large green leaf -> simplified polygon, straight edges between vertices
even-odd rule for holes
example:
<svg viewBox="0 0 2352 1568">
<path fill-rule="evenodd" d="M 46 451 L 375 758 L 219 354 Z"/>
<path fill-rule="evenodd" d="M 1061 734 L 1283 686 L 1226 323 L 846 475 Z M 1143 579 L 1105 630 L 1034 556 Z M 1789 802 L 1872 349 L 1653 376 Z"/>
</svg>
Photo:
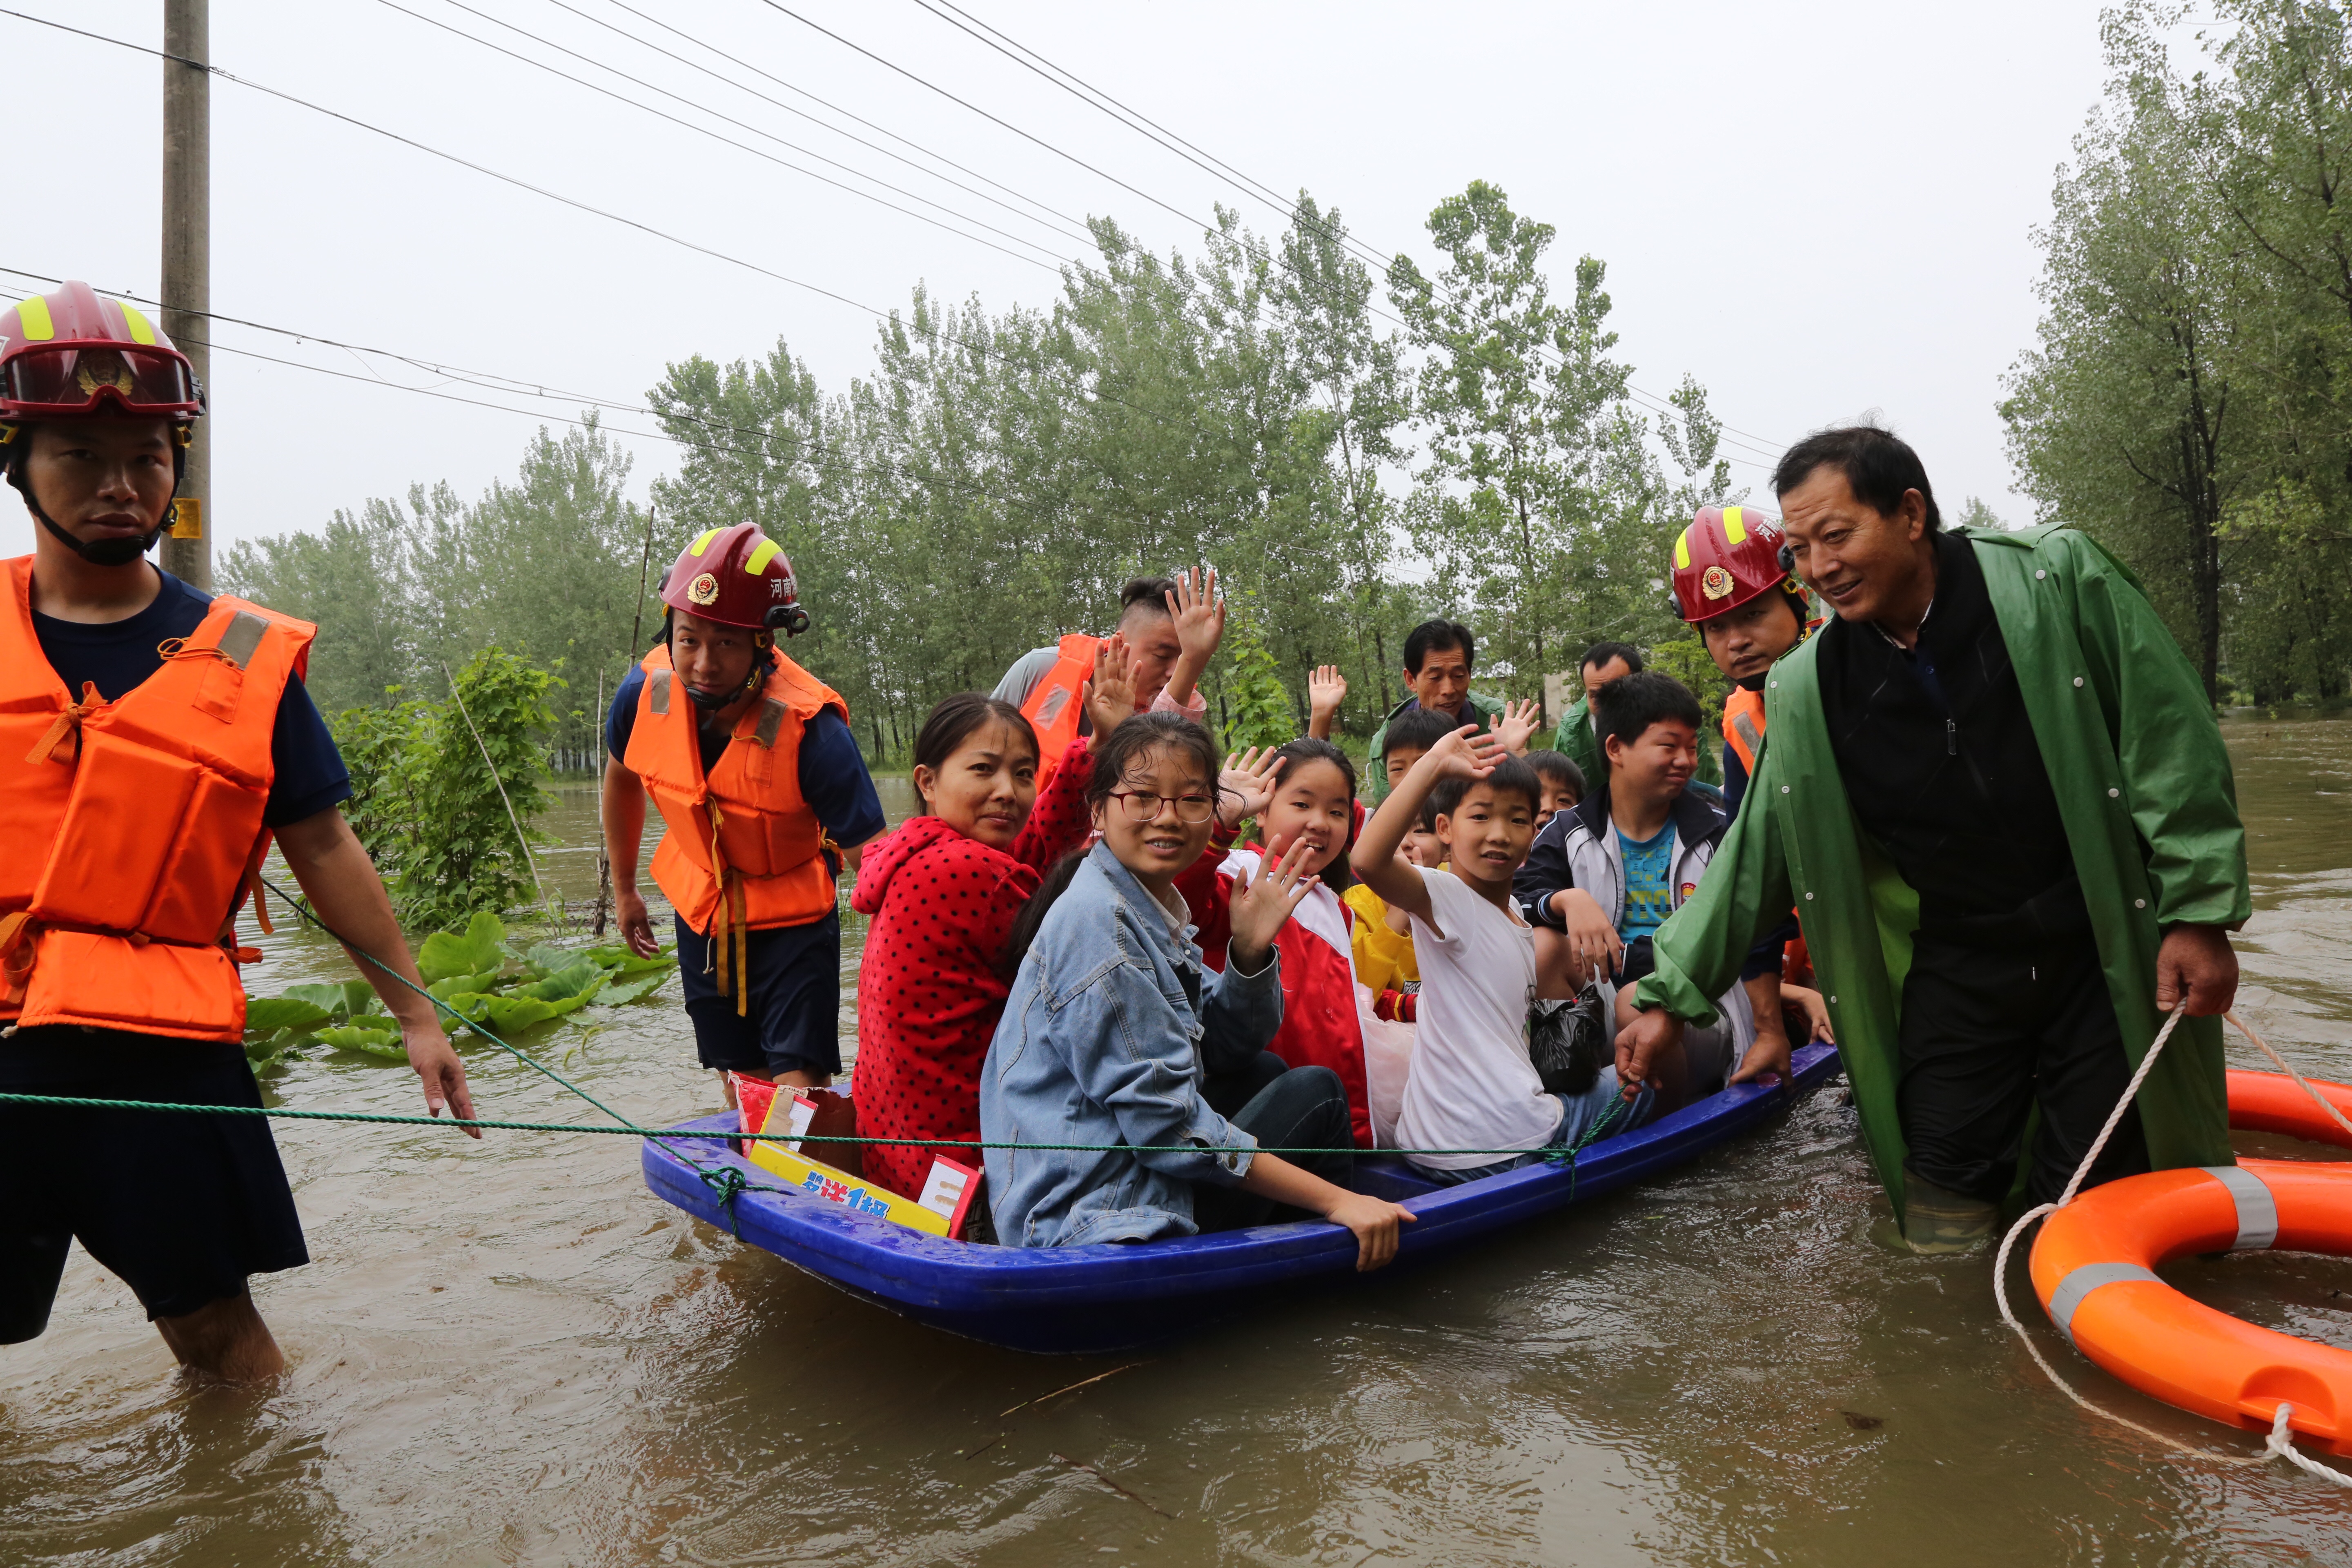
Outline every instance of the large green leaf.
<svg viewBox="0 0 2352 1568">
<path fill-rule="evenodd" d="M 496 969 L 474 973 L 456 975 L 434 981 L 425 988 L 431 996 L 446 1002 L 460 994 L 483 994 L 499 978 Z"/>
<path fill-rule="evenodd" d="M 452 997 L 449 1005 L 472 1022 L 505 1037 L 568 1013 L 580 1005 L 579 999 L 559 1004 L 533 997 L 475 994 Z"/>
<path fill-rule="evenodd" d="M 621 975 L 634 975 L 674 969 L 677 963 L 673 946 L 664 947 L 656 957 L 641 959 L 625 946 L 614 945 L 581 950 L 581 953 L 612 973 Z"/>
<path fill-rule="evenodd" d="M 340 1048 L 389 1060 L 406 1060 L 406 1054 L 397 1032 L 353 1026 L 341 1026 L 317 1031 L 315 1037 L 323 1043 Z"/>
<path fill-rule="evenodd" d="M 616 1005 L 639 1000 L 661 987 L 669 977 L 666 974 L 648 974 L 634 980 L 614 982 L 607 984 L 596 993 L 593 999 L 599 1005 Z"/>
<path fill-rule="evenodd" d="M 331 1008 L 310 999 L 283 996 L 275 998 L 247 999 L 245 1032 L 250 1037 L 267 1037 L 287 1030 L 297 1034 L 332 1021 L 334 1015 Z"/>
<path fill-rule="evenodd" d="M 514 988 L 512 995 L 552 1002 L 559 1002 L 576 997 L 584 999 L 604 983 L 604 972 L 593 962 L 583 959 L 566 968 L 541 980 Z"/>
<path fill-rule="evenodd" d="M 417 955 L 418 968 L 428 984 L 441 979 L 484 971 L 502 971 L 506 956 L 504 925 L 493 912 L 478 910 L 462 934 L 446 931 L 436 932 L 426 939 Z"/>
</svg>

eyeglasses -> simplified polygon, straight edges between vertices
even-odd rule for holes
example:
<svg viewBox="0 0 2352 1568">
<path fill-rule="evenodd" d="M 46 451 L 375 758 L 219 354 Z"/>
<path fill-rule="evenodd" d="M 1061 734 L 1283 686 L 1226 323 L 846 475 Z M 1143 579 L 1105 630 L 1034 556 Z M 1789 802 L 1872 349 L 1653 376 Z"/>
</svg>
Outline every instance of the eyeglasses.
<svg viewBox="0 0 2352 1568">
<path fill-rule="evenodd" d="M 1163 805 L 1172 805 L 1180 822 L 1196 825 L 1208 820 L 1215 810 L 1214 796 L 1192 793 L 1171 797 L 1144 792 L 1111 791 L 1108 798 L 1120 801 L 1129 820 L 1139 823 L 1149 823 L 1159 819 Z"/>
</svg>

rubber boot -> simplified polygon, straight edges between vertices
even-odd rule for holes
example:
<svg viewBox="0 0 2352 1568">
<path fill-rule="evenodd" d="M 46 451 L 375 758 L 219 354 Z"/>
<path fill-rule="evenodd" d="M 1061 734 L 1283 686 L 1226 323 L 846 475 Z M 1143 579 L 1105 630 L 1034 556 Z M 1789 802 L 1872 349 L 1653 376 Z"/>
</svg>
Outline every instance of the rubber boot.
<svg viewBox="0 0 2352 1568">
<path fill-rule="evenodd" d="M 1952 1255 L 1972 1250 L 1990 1243 L 1997 1215 L 1997 1205 L 1947 1190 L 1906 1172 L 1904 1234 L 1912 1252 L 1923 1255 Z"/>
</svg>

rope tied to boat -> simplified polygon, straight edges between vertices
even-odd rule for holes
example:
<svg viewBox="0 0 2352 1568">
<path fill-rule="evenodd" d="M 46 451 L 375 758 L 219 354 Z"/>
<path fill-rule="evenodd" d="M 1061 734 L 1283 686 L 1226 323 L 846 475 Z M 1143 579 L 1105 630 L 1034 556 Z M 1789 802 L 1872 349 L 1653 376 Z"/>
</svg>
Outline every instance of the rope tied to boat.
<svg viewBox="0 0 2352 1568">
<path fill-rule="evenodd" d="M 1993 1283 L 1997 1306 L 2002 1321 L 2015 1332 L 2041 1370 L 2078 1406 L 2176 1451 L 2233 1468 L 2253 1468 L 2282 1457 L 2298 1468 L 2346 1488 L 2352 1488 L 2352 1477 L 2310 1458 L 2294 1447 L 2290 1427 L 2294 1405 L 2284 1400 L 2277 1405 L 2263 1452 L 2250 1456 L 2221 1454 L 2189 1445 L 2094 1403 L 2067 1382 L 2047 1359 L 2011 1307 L 2006 1295 L 2007 1268 L 2014 1243 L 2029 1225 L 2072 1204 L 2186 1013 L 2186 1000 L 2168 1016 L 2099 1133 L 2056 1202 L 2035 1206 L 2021 1215 L 2005 1235 L 1997 1254 Z M 2349 1133 L 2352 1123 L 2231 1010 L 2223 1016 Z"/>
</svg>

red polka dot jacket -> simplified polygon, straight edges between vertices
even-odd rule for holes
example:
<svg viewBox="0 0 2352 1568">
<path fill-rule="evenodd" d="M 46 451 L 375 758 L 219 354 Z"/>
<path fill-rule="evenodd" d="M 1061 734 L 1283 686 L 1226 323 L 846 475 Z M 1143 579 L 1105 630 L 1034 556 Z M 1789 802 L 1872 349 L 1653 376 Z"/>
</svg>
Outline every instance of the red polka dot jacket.
<svg viewBox="0 0 2352 1568">
<path fill-rule="evenodd" d="M 852 1080 L 860 1132 L 867 1136 L 941 1139 L 979 1139 L 979 1085 L 982 1066 L 1010 988 L 994 965 L 1020 910 L 1056 859 L 1084 844 L 1092 828 L 1083 796 L 1093 765 L 1088 743 L 1075 742 L 1036 798 L 1032 815 L 1008 853 L 989 847 L 931 816 L 913 816 L 865 851 L 851 903 L 872 920 L 859 973 L 856 1001 L 858 1043 Z M 936 1152 L 977 1168 L 978 1151 L 935 1151 L 883 1144 L 866 1146 L 864 1177 L 908 1196 L 919 1196 Z"/>
</svg>

